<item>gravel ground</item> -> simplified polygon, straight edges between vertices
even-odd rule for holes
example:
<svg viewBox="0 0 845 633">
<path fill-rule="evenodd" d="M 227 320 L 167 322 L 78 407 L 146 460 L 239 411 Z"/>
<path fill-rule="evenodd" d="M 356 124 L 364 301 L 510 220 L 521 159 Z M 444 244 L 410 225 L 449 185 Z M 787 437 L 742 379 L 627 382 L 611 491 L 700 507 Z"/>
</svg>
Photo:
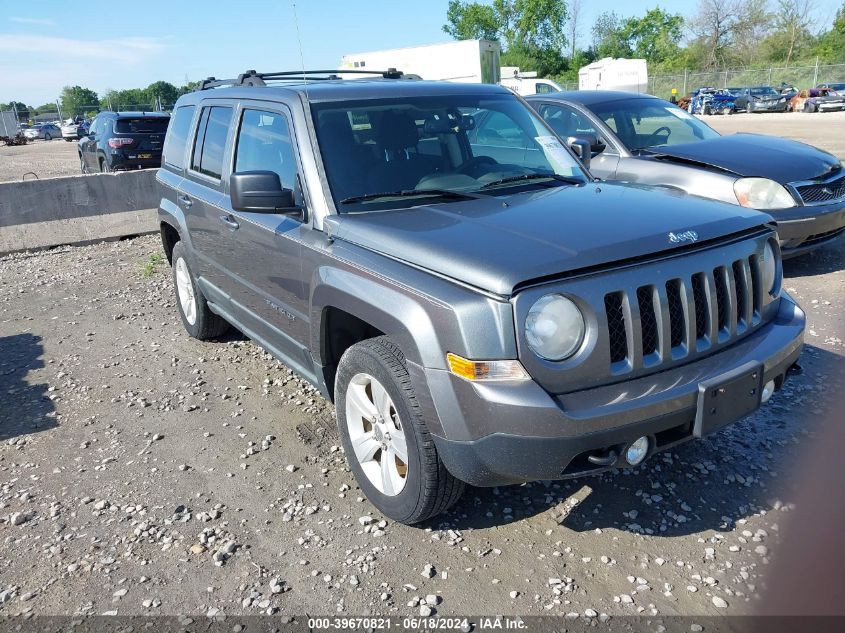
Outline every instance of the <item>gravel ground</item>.
<svg viewBox="0 0 845 633">
<path fill-rule="evenodd" d="M 803 371 L 759 413 L 714 437 L 662 454 L 638 469 L 566 483 L 546 482 L 496 489 L 471 489 L 453 511 L 417 528 L 384 521 L 361 496 L 338 448 L 330 404 L 251 342 L 234 333 L 221 342 L 201 343 L 186 336 L 176 315 L 168 266 L 157 259 L 158 240 L 149 238 L 5 257 L 0 260 L 0 531 L 0 614 L 104 614 L 390 613 L 501 614 L 740 614 L 750 612 L 763 588 L 771 554 L 780 546 L 780 529 L 799 497 L 789 486 L 791 464 L 808 445 L 828 393 L 840 389 L 842 375 L 831 377 L 842 356 L 845 242 L 788 264 L 786 284 L 808 310 L 809 331 Z"/>
<path fill-rule="evenodd" d="M 26 145 L 10 147 L 6 146 L 0 146 L 0 182 L 19 181 L 25 179 L 35 179 L 35 175 L 40 179 L 72 175 L 78 175 L 80 171 L 76 144 L 57 139 L 52 141 L 37 140 Z"/>
<path fill-rule="evenodd" d="M 734 115 L 715 115 L 699 117 L 723 135 L 737 132 L 746 132 L 762 134 L 777 135 L 808 143 L 837 155 L 841 158 L 845 158 L 845 111 L 809 114 L 801 113 L 742 113 Z"/>
</svg>

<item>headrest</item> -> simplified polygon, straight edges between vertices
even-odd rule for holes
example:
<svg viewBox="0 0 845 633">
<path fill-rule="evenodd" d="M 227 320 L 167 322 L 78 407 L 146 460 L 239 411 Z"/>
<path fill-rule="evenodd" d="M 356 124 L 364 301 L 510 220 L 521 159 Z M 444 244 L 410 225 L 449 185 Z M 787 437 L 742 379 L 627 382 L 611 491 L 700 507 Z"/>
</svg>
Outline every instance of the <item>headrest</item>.
<svg viewBox="0 0 845 633">
<path fill-rule="evenodd" d="M 417 146 L 419 139 L 416 123 L 410 116 L 394 110 L 388 110 L 383 113 L 376 129 L 377 142 L 385 150 L 401 150 Z"/>
<path fill-rule="evenodd" d="M 349 122 L 347 114 L 343 112 L 327 112 L 320 115 L 319 120 L 320 128 L 320 132 L 323 139 L 337 144 L 339 143 L 350 144 L 354 143 L 354 137 Z"/>
</svg>

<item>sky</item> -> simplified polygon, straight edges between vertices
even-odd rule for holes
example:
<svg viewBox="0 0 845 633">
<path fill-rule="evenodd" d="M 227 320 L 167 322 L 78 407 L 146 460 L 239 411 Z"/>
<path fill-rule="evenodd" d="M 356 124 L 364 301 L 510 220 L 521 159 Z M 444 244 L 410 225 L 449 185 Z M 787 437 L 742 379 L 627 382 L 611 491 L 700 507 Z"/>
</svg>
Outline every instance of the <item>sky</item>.
<svg viewBox="0 0 845 633">
<path fill-rule="evenodd" d="M 36 106 L 56 100 L 64 85 L 81 85 L 102 94 L 108 89 L 142 88 L 159 79 L 178 85 L 209 76 L 230 77 L 251 68 L 260 71 L 296 70 L 304 64 L 310 69 L 337 68 L 343 54 L 448 41 L 442 30 L 448 0 L 278 0 L 274 2 L 250 0 L 145 0 L 139 3 L 87 0 L 82 9 L 78 2 L 50 0 L 28 3 L 0 0 L 0 103 L 15 100 Z M 640 15 L 657 4 L 688 16 L 695 11 L 695 1 L 615 0 L 583 0 L 579 43 L 586 45 L 594 18 L 603 11 L 614 11 L 621 16 Z M 842 0 L 816 0 L 821 18 L 828 24 Z M 299 38 L 293 12 L 298 16 Z"/>
</svg>

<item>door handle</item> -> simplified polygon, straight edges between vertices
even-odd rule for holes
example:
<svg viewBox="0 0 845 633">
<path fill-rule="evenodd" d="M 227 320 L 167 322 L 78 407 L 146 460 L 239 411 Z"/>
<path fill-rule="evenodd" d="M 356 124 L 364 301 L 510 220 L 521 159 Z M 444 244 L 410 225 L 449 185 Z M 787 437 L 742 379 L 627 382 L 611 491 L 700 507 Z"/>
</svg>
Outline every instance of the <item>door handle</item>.
<svg viewBox="0 0 845 633">
<path fill-rule="evenodd" d="M 237 230 L 239 227 L 239 223 L 234 220 L 231 216 L 227 215 L 222 215 L 219 219 L 221 223 L 231 230 Z"/>
<path fill-rule="evenodd" d="M 179 200 L 185 208 L 188 208 L 192 207 L 193 203 L 191 199 L 187 196 L 185 195 L 181 195 L 183 196 L 179 196 Z"/>
</svg>

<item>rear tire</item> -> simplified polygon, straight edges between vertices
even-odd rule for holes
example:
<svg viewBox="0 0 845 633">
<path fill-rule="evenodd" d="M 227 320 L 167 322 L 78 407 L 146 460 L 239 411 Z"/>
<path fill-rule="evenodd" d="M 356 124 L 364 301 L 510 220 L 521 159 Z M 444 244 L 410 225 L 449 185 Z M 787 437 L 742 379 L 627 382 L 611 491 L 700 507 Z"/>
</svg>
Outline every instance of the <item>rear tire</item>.
<svg viewBox="0 0 845 633">
<path fill-rule="evenodd" d="M 188 265 L 186 257 L 186 250 L 180 241 L 173 246 L 172 257 L 172 274 L 177 306 L 184 328 L 191 337 L 201 340 L 207 340 L 217 338 L 229 329 L 229 324 L 221 317 L 212 312 L 200 290 L 193 274 Z"/>
<path fill-rule="evenodd" d="M 432 437 L 424 423 L 418 401 L 406 367 L 403 353 L 387 336 L 361 341 L 347 349 L 339 363 L 335 384 L 335 401 L 338 430 L 348 463 L 359 485 L 371 503 L 382 513 L 395 521 L 407 524 L 418 523 L 443 512 L 453 505 L 462 495 L 465 484 L 449 473 L 440 459 Z M 401 435 L 401 444 L 396 444 L 396 434 Z"/>
</svg>

